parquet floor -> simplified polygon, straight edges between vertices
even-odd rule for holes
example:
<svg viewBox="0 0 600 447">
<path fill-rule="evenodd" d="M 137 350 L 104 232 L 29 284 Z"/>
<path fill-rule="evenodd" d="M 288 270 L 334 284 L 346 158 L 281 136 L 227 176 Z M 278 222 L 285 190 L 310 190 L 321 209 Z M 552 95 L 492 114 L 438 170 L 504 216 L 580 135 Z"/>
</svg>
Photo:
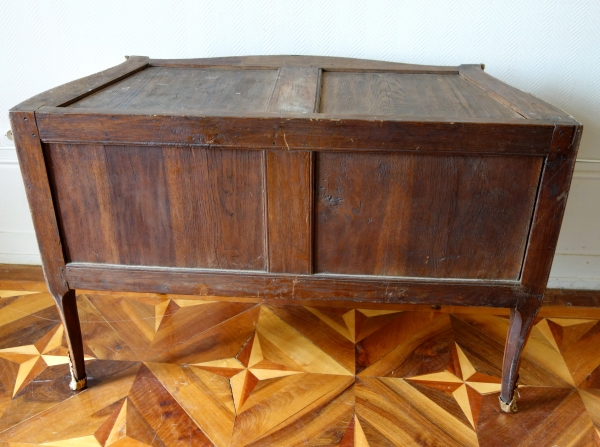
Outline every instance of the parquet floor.
<svg viewBox="0 0 600 447">
<path fill-rule="evenodd" d="M 0 280 L 0 446 L 362 446 L 600 446 L 600 311 L 591 309 L 544 308 L 523 356 L 517 415 L 500 414 L 498 404 L 502 352 L 508 321 L 505 311 L 482 309 L 445 309 L 441 311 L 416 307 L 365 309 L 272 305 L 243 300 L 221 300 L 180 296 L 78 292 L 90 388 L 77 394 L 69 390 L 65 339 L 53 303 L 42 282 Z"/>
</svg>

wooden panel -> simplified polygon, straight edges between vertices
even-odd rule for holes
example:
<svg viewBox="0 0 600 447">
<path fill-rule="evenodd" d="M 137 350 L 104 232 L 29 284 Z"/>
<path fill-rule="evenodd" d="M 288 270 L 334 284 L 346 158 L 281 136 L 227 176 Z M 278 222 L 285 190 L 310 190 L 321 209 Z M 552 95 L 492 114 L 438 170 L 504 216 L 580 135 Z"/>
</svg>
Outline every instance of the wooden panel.
<svg viewBox="0 0 600 447">
<path fill-rule="evenodd" d="M 267 160 L 268 222 L 269 232 L 269 271 L 305 274 L 311 273 L 312 265 L 312 241 L 311 237 L 312 223 L 312 154 L 308 152 L 275 152 L 267 151 Z"/>
<path fill-rule="evenodd" d="M 320 73 L 320 69 L 313 67 L 282 67 L 279 71 L 275 88 L 268 107 L 268 112 L 282 112 L 311 113 L 316 111 L 315 107 L 317 96 L 319 89 Z"/>
<path fill-rule="evenodd" d="M 493 123 L 481 121 L 457 122 L 453 120 L 428 121 L 375 120 L 370 116 L 343 118 L 330 115 L 304 114 L 301 119 L 294 115 L 282 117 L 258 113 L 227 117 L 206 115 L 200 116 L 181 115 L 167 116 L 162 111 L 118 114 L 118 110 L 104 110 L 102 114 L 92 109 L 45 108 L 35 113 L 42 140 L 46 142 L 66 142 L 81 141 L 117 144 L 180 144 L 200 146 L 284 150 L 306 150 L 417 151 L 526 154 L 548 154 L 554 123 L 520 119 L 516 122 Z"/>
<path fill-rule="evenodd" d="M 393 278 L 375 278 L 332 275 L 303 275 L 230 272 L 194 269 L 173 269 L 161 267 L 134 267 L 71 263 L 66 265 L 69 285 L 77 289 L 110 290 L 219 296 L 256 297 L 266 300 L 303 300 L 316 302 L 333 301 L 339 304 L 339 300 L 359 302 L 396 304 L 467 305 L 498 307 L 513 307 L 519 297 L 523 297 L 523 291 L 517 282 L 508 281 L 483 283 L 475 280 L 452 281 L 408 280 Z"/>
<path fill-rule="evenodd" d="M 266 265 L 264 212 L 263 155 L 257 151 L 231 150 L 213 150 L 186 148 L 164 148 L 164 157 L 171 209 L 172 236 L 175 246 L 177 267 L 195 266 L 211 268 L 264 270 Z"/>
<path fill-rule="evenodd" d="M 371 154 L 332 153 L 317 155 L 316 180 L 317 185 L 315 271 L 324 273 L 446 278 L 515 279 L 519 278 L 542 162 L 541 157 L 491 157 L 395 154 Z"/>
<path fill-rule="evenodd" d="M 15 137 L 15 142 L 19 163 L 30 208 L 46 279 L 50 292 L 55 296 L 61 296 L 68 291 L 68 285 L 65 275 L 65 259 L 57 221 L 42 147 L 33 112 L 18 112 L 12 111 L 10 115 L 11 126 Z"/>
<path fill-rule="evenodd" d="M 165 266 L 263 270 L 265 266 L 262 156 L 260 152 L 176 148 L 78 145 L 47 145 L 47 155 L 55 173 L 52 180 L 57 209 L 67 251 L 70 261 Z"/>
<path fill-rule="evenodd" d="M 70 105 L 71 108 L 110 108 L 119 110 L 126 109 L 159 109 L 169 111 L 208 111 L 228 112 L 265 111 L 277 76 L 277 70 L 238 70 L 196 69 L 157 67 L 150 67 L 82 100 Z"/>
<path fill-rule="evenodd" d="M 322 91 L 320 109 L 323 113 L 347 115 L 351 114 L 388 115 L 398 115 L 416 117 L 449 117 L 457 119 L 474 118 L 522 118 L 519 114 L 491 98 L 480 89 L 456 75 L 430 74 L 406 74 L 371 72 L 360 73 L 340 72 L 324 72 L 322 78 Z"/>
<path fill-rule="evenodd" d="M 108 169 L 105 157 L 105 148 L 100 145 L 89 145 L 85 146 L 56 144 L 46 147 L 46 156 L 54 192 L 57 213 L 60 217 L 61 228 L 65 240 L 73 242 L 65 245 L 67 259 L 76 259 L 85 262 L 104 262 L 116 264 L 120 262 L 119 249 L 117 245 L 118 240 L 113 222 Z"/>
<path fill-rule="evenodd" d="M 170 218 L 170 210 L 162 149 L 158 147 L 149 148 L 118 146 L 105 146 L 108 177 L 105 181 L 109 186 L 113 222 L 119 253 L 120 263 L 131 265 L 175 265 L 175 259 Z M 80 244 L 81 240 L 76 233 L 66 233 L 68 244 Z M 69 207 L 69 197 L 61 203 L 61 207 Z M 61 215 L 62 220 L 69 218 L 65 215 Z"/>
<path fill-rule="evenodd" d="M 532 224 L 532 235 L 525 259 L 523 274 L 523 284 L 533 293 L 540 295 L 544 292 L 549 276 L 568 196 L 582 130 L 581 126 L 565 126 L 557 125 L 552 139 L 551 153 L 546 159 L 541 180 L 540 194 Z"/>
</svg>

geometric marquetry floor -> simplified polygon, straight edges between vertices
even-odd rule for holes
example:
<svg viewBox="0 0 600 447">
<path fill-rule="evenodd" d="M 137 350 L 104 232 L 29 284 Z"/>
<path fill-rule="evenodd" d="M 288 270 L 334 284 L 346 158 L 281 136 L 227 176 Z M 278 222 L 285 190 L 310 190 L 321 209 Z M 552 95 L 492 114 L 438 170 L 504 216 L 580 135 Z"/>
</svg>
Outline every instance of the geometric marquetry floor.
<svg viewBox="0 0 600 447">
<path fill-rule="evenodd" d="M 146 294 L 79 292 L 78 303 L 84 337 L 89 388 L 79 393 L 70 392 L 65 342 L 53 303 L 42 282 L 0 281 L 0 446 L 9 446 L 351 446 L 583 446 L 600 445 L 600 314 L 599 310 L 543 309 L 523 355 L 517 414 L 501 414 L 498 405 L 501 361 L 508 320 L 504 310 L 446 309 L 440 312 L 421 307 L 365 309 L 271 305 L 254 302 Z"/>
</svg>

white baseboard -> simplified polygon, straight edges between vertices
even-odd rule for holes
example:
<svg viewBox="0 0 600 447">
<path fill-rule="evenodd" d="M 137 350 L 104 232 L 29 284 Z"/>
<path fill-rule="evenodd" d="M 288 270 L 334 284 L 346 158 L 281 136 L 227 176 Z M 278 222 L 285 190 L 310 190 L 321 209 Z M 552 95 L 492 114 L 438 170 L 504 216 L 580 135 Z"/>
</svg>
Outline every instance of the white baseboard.
<svg viewBox="0 0 600 447">
<path fill-rule="evenodd" d="M 35 235 L 33 232 L 0 232 L 0 264 L 18 264 L 41 265 L 41 260 Z"/>
<path fill-rule="evenodd" d="M 8 264 L 31 265 L 41 265 L 41 260 L 39 255 L 18 254 L 12 253 L 0 253 L 0 264 Z"/>
<path fill-rule="evenodd" d="M 596 255 L 589 256 L 557 254 L 554 259 L 549 282 L 548 283 L 548 288 L 575 289 L 600 290 L 600 256 Z"/>
</svg>

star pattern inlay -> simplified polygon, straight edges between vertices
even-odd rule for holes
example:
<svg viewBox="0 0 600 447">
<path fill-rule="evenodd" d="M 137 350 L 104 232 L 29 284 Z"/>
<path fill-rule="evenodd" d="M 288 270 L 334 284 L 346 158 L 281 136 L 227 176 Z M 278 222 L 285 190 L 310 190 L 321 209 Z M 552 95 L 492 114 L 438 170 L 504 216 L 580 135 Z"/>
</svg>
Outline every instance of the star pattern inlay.
<svg viewBox="0 0 600 447">
<path fill-rule="evenodd" d="M 262 308 L 256 330 L 235 357 L 190 364 L 191 366 L 229 378 L 236 413 L 239 414 L 248 408 L 246 404 L 249 397 L 260 382 L 293 375 L 300 375 L 308 373 L 347 375 L 352 374 L 287 324 L 283 323 L 272 311 L 266 308 Z M 285 344 L 293 345 L 295 350 L 285 350 Z"/>
<path fill-rule="evenodd" d="M 0 358 L 10 361 L 19 365 L 13 390 L 12 396 L 15 396 L 48 367 L 66 364 L 70 363 L 67 348 L 63 342 L 64 334 L 64 328 L 61 323 L 53 328 L 35 343 L 29 345 L 25 345 L 0 349 Z M 83 356 L 87 360 L 94 358 L 87 355 Z"/>
<path fill-rule="evenodd" d="M 462 349 L 455 343 L 454 350 L 455 348 L 458 360 L 458 369 L 455 364 L 454 373 L 448 370 L 406 378 L 407 381 L 421 384 L 425 386 L 451 394 L 454 399 L 470 423 L 473 429 L 476 429 L 478 417 L 478 405 L 474 400 L 481 400 L 474 395 L 473 391 L 480 395 L 484 395 L 499 392 L 501 387 L 501 382 L 500 378 L 495 377 L 484 374 L 477 371 Z"/>
</svg>

